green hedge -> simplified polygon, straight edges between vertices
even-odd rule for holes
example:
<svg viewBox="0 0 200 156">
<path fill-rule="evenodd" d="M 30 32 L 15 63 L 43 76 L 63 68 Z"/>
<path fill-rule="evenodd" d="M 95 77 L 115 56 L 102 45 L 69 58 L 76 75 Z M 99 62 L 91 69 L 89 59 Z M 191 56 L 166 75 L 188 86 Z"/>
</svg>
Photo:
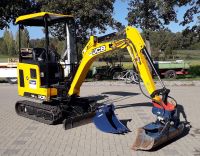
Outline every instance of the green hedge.
<svg viewBox="0 0 200 156">
<path fill-rule="evenodd" d="M 197 66 L 191 66 L 189 70 L 189 74 L 195 77 L 198 76 L 200 76 L 200 65 L 195 65 Z"/>
</svg>

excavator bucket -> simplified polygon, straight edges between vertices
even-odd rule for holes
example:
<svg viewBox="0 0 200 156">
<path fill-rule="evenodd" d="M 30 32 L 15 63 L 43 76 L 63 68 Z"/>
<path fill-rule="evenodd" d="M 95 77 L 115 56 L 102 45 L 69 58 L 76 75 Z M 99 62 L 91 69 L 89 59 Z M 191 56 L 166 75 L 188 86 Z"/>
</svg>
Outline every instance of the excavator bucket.
<svg viewBox="0 0 200 156">
<path fill-rule="evenodd" d="M 104 132 L 109 133 L 122 134 L 126 133 L 130 131 L 127 127 L 122 124 L 116 116 L 114 112 L 114 105 L 112 104 L 108 105 L 105 105 L 101 106 L 97 109 L 96 114 L 93 119 L 93 121 L 96 127 L 100 130 Z"/>
<path fill-rule="evenodd" d="M 152 123 L 150 124 L 149 124 L 144 127 L 140 128 L 137 130 L 137 134 L 136 139 L 132 147 L 133 150 L 151 150 L 158 146 L 173 140 L 181 135 L 184 129 L 184 124 L 180 124 L 179 126 L 175 127 L 169 126 L 171 127 L 166 128 L 165 130 L 163 129 L 160 131 L 159 132 L 160 126 L 153 123 Z"/>
</svg>

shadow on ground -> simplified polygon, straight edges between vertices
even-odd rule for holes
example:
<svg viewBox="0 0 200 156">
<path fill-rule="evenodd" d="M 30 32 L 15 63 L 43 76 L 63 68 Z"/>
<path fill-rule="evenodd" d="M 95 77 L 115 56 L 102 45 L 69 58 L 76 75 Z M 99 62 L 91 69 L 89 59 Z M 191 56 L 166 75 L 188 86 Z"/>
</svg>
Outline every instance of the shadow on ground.
<svg viewBox="0 0 200 156">
<path fill-rule="evenodd" d="M 8 81 L 4 80 L 0 80 L 0 83 L 8 83 Z"/>
<path fill-rule="evenodd" d="M 103 92 L 102 94 L 112 95 L 123 96 L 135 96 L 141 94 L 139 93 L 128 92 L 120 91 L 114 91 L 110 92 Z"/>
<path fill-rule="evenodd" d="M 114 108 L 116 109 L 120 109 L 132 107 L 139 107 L 143 106 L 152 107 L 152 103 L 148 102 L 144 102 L 142 103 L 136 103 L 130 104 L 118 105 Z"/>
<path fill-rule="evenodd" d="M 91 100 L 99 101 L 104 99 L 108 97 L 107 95 L 96 95 L 94 96 L 87 96 L 87 98 L 89 98 Z"/>
</svg>

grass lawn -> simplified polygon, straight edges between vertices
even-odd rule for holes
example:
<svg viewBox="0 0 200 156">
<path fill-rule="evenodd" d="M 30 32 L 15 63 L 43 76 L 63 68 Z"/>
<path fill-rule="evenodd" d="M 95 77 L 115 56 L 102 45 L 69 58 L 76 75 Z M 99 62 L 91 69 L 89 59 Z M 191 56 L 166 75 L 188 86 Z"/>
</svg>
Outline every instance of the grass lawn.
<svg viewBox="0 0 200 156">
<path fill-rule="evenodd" d="M 181 59 L 186 60 L 191 60 L 189 59 L 194 60 L 200 60 L 200 50 L 174 50 L 174 51 L 176 55 L 177 56 Z"/>
<path fill-rule="evenodd" d="M 8 56 L 6 55 L 7 56 L 3 55 L 0 55 L 0 63 L 8 62 Z"/>
<path fill-rule="evenodd" d="M 18 56 L 12 56 L 4 55 L 0 55 L 0 63 L 3 63 L 8 62 L 8 58 L 18 58 Z"/>
<path fill-rule="evenodd" d="M 133 63 L 131 62 L 122 62 L 123 67 L 126 69 L 132 69 L 133 67 Z M 95 61 L 92 65 L 91 69 L 93 67 L 107 66 L 106 65 L 106 63 L 105 62 L 101 62 Z M 114 63 L 117 65 L 121 63 L 119 62 Z"/>
<path fill-rule="evenodd" d="M 176 50 L 174 51 L 176 56 L 178 57 L 177 60 L 185 60 L 185 62 L 189 64 L 191 66 L 193 66 L 200 65 L 200 50 Z M 124 68 L 127 69 L 132 69 L 133 65 L 132 62 L 122 62 Z M 106 63 L 104 62 L 94 62 L 92 66 L 97 66 L 97 67 L 106 65 Z M 124 55 L 129 58 L 130 56 L 128 55 Z M 115 63 L 118 64 L 120 63 Z"/>
<path fill-rule="evenodd" d="M 187 63 L 191 66 L 195 66 L 200 65 L 200 59 L 196 60 L 186 60 Z"/>
<path fill-rule="evenodd" d="M 185 60 L 185 62 L 189 64 L 191 66 L 193 66 L 200 65 L 200 59 L 196 60 Z M 132 69 L 133 67 L 133 63 L 131 62 L 122 62 L 123 67 L 126 69 Z M 105 66 L 107 64 L 104 62 L 97 62 L 97 61 L 93 63 L 91 68 L 95 66 L 97 67 L 101 66 Z M 116 65 L 120 63 L 118 62 L 117 62 Z"/>
</svg>

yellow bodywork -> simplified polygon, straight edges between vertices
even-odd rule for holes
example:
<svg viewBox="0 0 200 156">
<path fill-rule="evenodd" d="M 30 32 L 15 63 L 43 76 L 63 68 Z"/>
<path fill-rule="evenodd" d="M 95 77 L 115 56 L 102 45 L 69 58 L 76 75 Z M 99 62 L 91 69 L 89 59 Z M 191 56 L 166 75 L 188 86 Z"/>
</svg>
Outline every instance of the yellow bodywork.
<svg viewBox="0 0 200 156">
<path fill-rule="evenodd" d="M 68 15 L 58 14 L 47 12 L 38 12 L 40 13 L 36 13 L 25 15 L 20 16 L 16 19 L 15 23 L 17 24 L 25 21 L 32 20 L 39 20 L 44 21 L 44 19 L 43 19 L 45 15 L 48 15 L 51 21 L 52 20 L 59 18 L 59 19 L 62 18 L 73 18 L 73 17 L 72 15 Z"/>
<path fill-rule="evenodd" d="M 83 50 L 82 53 L 83 58 L 82 59 L 75 75 L 72 81 L 70 88 L 68 92 L 68 96 L 76 95 L 80 95 L 80 88 L 89 70 L 91 65 L 95 60 L 100 55 L 120 49 L 127 48 L 128 53 L 129 53 L 133 63 L 140 76 L 143 81 L 146 88 L 150 95 L 156 90 L 155 84 L 154 82 L 148 66 L 147 60 L 142 52 L 145 47 L 145 44 L 140 34 L 136 28 L 130 27 L 126 27 L 124 33 L 127 35 L 124 38 L 107 42 L 103 42 L 99 43 L 97 37 L 91 36 L 89 41 Z M 27 93 L 45 96 L 45 100 L 49 100 L 53 96 L 57 96 L 57 90 L 54 88 L 42 88 L 40 80 L 40 70 L 38 66 L 33 64 L 29 64 L 19 63 L 18 66 L 18 75 L 21 68 L 24 72 L 24 82 L 25 86 L 21 87 L 18 82 L 18 91 L 19 95 L 23 96 L 26 91 Z M 36 69 L 37 79 L 31 79 L 30 74 L 30 68 Z M 30 85 L 31 80 L 34 80 L 36 83 L 35 87 Z M 160 101 L 160 97 L 156 95 L 155 99 Z"/>
<path fill-rule="evenodd" d="M 18 73 L 18 82 L 20 81 L 19 76 L 20 75 L 19 72 L 21 70 L 23 70 L 23 74 L 24 86 L 20 86 L 20 83 L 18 83 L 18 94 L 21 96 L 28 96 L 25 94 L 29 93 L 31 97 L 41 99 L 46 101 L 50 100 L 50 97 L 57 95 L 57 90 L 54 88 L 45 88 L 41 87 L 40 74 L 40 70 L 38 66 L 38 65 L 23 63 L 18 63 L 17 69 Z M 31 78 L 30 70 L 32 69 L 36 70 L 36 78 Z M 34 84 L 31 84 L 31 82 L 34 82 Z"/>
<path fill-rule="evenodd" d="M 93 36 L 91 36 L 89 41 L 85 47 L 82 52 L 83 57 L 80 64 L 76 74 L 72 82 L 70 89 L 68 93 L 70 95 L 77 94 L 78 96 L 80 92 L 80 88 L 88 72 L 91 65 L 94 61 L 97 56 L 113 51 L 117 49 L 127 48 L 133 63 L 138 71 L 143 81 L 146 88 L 150 95 L 156 90 L 155 84 L 151 75 L 146 58 L 145 57 L 141 51 L 144 47 L 145 49 L 145 44 L 140 34 L 136 28 L 130 27 L 126 27 L 125 31 L 126 37 L 123 39 L 118 40 L 114 40 L 109 42 L 98 43 L 97 39 Z M 159 96 L 155 97 L 156 100 L 160 100 Z"/>
</svg>

